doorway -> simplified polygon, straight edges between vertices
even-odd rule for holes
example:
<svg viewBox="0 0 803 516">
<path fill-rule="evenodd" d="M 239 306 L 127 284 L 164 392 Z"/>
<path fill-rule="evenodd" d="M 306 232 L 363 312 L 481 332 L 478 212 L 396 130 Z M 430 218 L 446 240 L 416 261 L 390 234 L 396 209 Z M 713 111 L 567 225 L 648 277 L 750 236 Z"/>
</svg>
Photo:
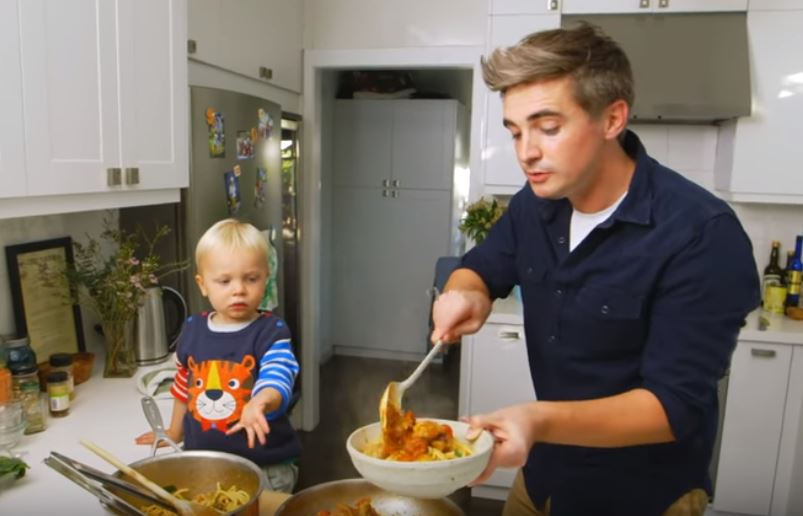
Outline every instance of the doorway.
<svg viewBox="0 0 803 516">
<path fill-rule="evenodd" d="M 330 218 L 332 202 L 326 183 L 331 176 L 331 142 L 326 136 L 334 125 L 332 104 L 337 92 L 337 73 L 344 70 L 384 69 L 407 69 L 424 71 L 459 70 L 470 73 L 471 94 L 466 107 L 470 109 L 469 170 L 466 174 L 469 192 L 476 191 L 481 183 L 480 170 L 480 120 L 484 117 L 485 103 L 485 89 L 482 84 L 478 61 L 484 50 L 480 47 L 436 47 L 425 48 L 378 50 L 308 51 L 305 55 L 304 104 L 303 109 L 305 120 L 303 137 L 305 142 L 303 199 L 305 200 L 301 216 L 303 230 L 301 240 L 304 250 L 301 263 L 302 313 L 307 314 L 301 322 L 302 354 L 306 366 L 302 370 L 301 429 L 310 431 L 318 424 L 320 413 L 320 363 L 332 345 L 327 340 L 331 322 L 326 319 L 331 316 L 326 305 L 327 299 L 331 299 L 327 277 L 331 277 L 330 258 L 325 252 L 331 248 L 331 234 L 326 225 Z M 430 268 L 434 275 L 434 262 Z"/>
</svg>

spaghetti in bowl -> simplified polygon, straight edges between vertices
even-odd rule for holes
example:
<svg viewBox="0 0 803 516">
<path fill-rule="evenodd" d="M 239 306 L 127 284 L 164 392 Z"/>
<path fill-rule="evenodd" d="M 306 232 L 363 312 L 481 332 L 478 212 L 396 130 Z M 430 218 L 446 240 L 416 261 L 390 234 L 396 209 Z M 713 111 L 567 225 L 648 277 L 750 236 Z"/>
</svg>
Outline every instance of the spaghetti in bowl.
<svg viewBox="0 0 803 516">
<path fill-rule="evenodd" d="M 432 451 L 432 446 L 427 446 L 427 454 L 433 454 L 433 459 L 429 460 L 413 459 L 401 460 L 394 459 L 392 454 L 388 454 L 386 458 L 379 458 L 386 454 L 381 451 L 383 434 L 380 423 L 369 424 L 354 431 L 347 440 L 346 447 L 353 464 L 360 474 L 371 483 L 390 492 L 416 498 L 440 498 L 448 495 L 477 478 L 487 465 L 493 448 L 493 439 L 486 430 L 471 444 L 460 440 L 466 434 L 469 427 L 467 423 L 457 421 L 437 419 L 424 419 L 418 422 L 435 425 L 446 425 L 457 443 L 453 453 L 449 453 L 442 457 Z"/>
</svg>

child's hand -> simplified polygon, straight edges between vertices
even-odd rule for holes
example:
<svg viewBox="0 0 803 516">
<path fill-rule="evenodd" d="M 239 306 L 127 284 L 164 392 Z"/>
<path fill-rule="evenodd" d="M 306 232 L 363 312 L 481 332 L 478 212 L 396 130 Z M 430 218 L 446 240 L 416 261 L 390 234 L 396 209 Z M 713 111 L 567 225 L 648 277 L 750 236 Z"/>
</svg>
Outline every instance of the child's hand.
<svg viewBox="0 0 803 516">
<path fill-rule="evenodd" d="M 155 436 L 153 431 L 149 431 L 142 434 L 135 438 L 135 443 L 139 445 L 150 445 L 154 442 Z M 165 433 L 172 440 L 177 443 L 182 440 L 182 433 L 173 431 L 168 428 Z M 163 447 L 169 445 L 166 441 L 162 440 L 158 445 L 158 447 Z"/>
<path fill-rule="evenodd" d="M 253 449 L 254 445 L 254 435 L 261 445 L 265 445 L 270 428 L 265 416 L 265 412 L 267 404 L 262 400 L 257 398 L 253 398 L 243 407 L 239 421 L 226 432 L 226 435 L 231 435 L 244 429 L 247 433 L 248 447 Z"/>
</svg>

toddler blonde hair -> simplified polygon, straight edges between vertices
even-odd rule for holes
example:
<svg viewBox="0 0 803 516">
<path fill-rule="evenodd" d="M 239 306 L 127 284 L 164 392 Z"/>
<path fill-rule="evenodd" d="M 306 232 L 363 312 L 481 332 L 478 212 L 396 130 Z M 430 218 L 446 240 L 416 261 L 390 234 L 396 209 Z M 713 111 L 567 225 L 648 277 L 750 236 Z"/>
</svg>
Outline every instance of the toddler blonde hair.
<svg viewBox="0 0 803 516">
<path fill-rule="evenodd" d="M 265 260 L 266 267 L 269 254 L 267 241 L 258 229 L 252 225 L 233 218 L 218 221 L 206 231 L 199 240 L 196 246 L 195 255 L 196 268 L 200 271 L 200 265 L 203 257 L 217 249 L 255 251 L 261 253 Z"/>
</svg>

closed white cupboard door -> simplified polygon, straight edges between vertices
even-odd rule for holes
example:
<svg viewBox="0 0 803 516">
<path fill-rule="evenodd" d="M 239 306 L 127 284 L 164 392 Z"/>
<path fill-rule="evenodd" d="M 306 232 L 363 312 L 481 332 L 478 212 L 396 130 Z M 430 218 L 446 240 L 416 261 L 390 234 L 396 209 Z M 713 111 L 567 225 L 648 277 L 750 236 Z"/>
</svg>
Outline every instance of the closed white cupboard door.
<svg viewBox="0 0 803 516">
<path fill-rule="evenodd" d="M 0 0 L 0 62 L 3 66 L 2 77 L 0 81 L 0 150 L 0 198 L 23 195 L 26 190 L 24 140 L 24 127 L 23 123 L 19 33 L 17 0 Z"/>
<path fill-rule="evenodd" d="M 733 353 L 715 490 L 713 503 L 715 510 L 767 516 L 770 512 L 787 390 L 792 346 L 757 342 L 740 342 Z"/>
<path fill-rule="evenodd" d="M 122 151 L 123 180 L 130 180 L 126 187 L 148 189 L 188 187 L 188 165 L 187 104 L 188 94 L 186 52 L 186 0 L 119 0 L 120 35 L 120 75 Z M 138 182 L 133 179 L 124 169 L 138 168 Z M 254 127 L 257 120 L 257 113 L 253 113 Z"/>
<path fill-rule="evenodd" d="M 392 186 L 404 189 L 450 189 L 453 178 L 457 114 L 457 100 L 398 100 L 393 102 L 394 110 L 392 132 L 393 136 L 392 155 Z"/>
<path fill-rule="evenodd" d="M 120 139 L 118 103 L 116 24 L 118 16 L 116 2 L 88 0 L 26 0 L 19 3 L 22 55 L 23 96 L 26 127 L 25 131 L 28 184 L 28 195 L 66 194 L 109 190 L 106 170 L 120 164 Z"/>
<path fill-rule="evenodd" d="M 343 186 L 372 188 L 389 187 L 391 176 L 391 152 L 394 102 L 373 100 L 340 100 L 335 102 L 334 131 L 334 153 L 335 157 L 334 176 L 334 184 L 337 188 Z"/>
</svg>

